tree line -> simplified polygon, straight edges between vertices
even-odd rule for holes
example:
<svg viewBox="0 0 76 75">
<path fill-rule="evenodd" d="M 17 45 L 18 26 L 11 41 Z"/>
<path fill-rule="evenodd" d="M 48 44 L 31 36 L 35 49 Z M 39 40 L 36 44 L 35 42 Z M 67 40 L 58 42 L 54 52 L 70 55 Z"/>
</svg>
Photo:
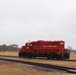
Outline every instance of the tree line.
<svg viewBox="0 0 76 75">
<path fill-rule="evenodd" d="M 13 44 L 9 45 L 3 44 L 4 45 L 0 45 L 0 51 L 18 51 L 19 49 L 18 45 L 17 44 Z"/>
</svg>

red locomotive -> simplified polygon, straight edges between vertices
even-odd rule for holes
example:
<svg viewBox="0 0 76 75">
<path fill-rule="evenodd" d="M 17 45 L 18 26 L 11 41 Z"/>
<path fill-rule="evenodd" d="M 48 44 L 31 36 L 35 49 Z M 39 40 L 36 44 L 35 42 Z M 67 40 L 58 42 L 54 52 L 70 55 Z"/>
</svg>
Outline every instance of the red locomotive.
<svg viewBox="0 0 76 75">
<path fill-rule="evenodd" d="M 34 57 L 32 58 L 39 57 L 47 57 L 49 59 L 69 59 L 70 57 L 70 53 L 68 49 L 65 49 L 65 42 L 63 41 L 48 41 L 38 40 L 40 41 L 27 42 L 24 47 L 23 45 L 19 52 L 19 57 L 24 57 L 31 58 Z"/>
</svg>

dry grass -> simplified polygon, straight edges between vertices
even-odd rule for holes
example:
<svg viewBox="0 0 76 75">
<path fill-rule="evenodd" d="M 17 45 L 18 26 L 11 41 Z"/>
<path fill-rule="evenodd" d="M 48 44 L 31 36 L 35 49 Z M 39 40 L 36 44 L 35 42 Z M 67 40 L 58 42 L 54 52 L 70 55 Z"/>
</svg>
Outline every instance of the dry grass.
<svg viewBox="0 0 76 75">
<path fill-rule="evenodd" d="M 13 56 L 18 56 L 18 52 L 0 52 L 0 55 L 4 55 Z"/>
</svg>

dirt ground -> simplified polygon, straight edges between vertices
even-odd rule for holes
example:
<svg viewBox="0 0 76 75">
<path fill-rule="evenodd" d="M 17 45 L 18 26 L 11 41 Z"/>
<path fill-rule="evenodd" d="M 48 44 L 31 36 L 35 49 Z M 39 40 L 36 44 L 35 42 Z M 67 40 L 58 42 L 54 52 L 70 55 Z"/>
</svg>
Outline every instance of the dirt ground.
<svg viewBox="0 0 76 75">
<path fill-rule="evenodd" d="M 21 64 L 14 64 L 13 62 L 13 64 L 5 62 L 4 62 L 0 60 L 0 75 L 76 75 L 76 74 L 63 73 L 57 72 L 47 72 L 41 71 L 34 69 L 32 69 L 28 67 Z M 4 55 L 13 56 L 18 56 L 18 52 L 11 52 L 13 53 L 9 52 L 0 52 L 0 55 Z M 76 54 L 74 53 L 72 53 L 71 58 L 72 59 L 76 60 L 74 59 L 76 59 Z M 53 63 L 54 63 L 54 62 L 53 61 Z M 59 62 L 59 64 L 60 64 L 60 63 Z M 73 65 L 73 64 L 72 63 L 72 65 Z"/>
</svg>

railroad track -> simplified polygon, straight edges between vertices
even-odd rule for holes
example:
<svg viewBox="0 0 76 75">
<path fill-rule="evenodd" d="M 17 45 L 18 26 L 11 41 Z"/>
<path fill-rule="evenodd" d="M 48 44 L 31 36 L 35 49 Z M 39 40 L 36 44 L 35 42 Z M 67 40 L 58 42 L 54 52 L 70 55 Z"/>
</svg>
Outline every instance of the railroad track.
<svg viewBox="0 0 76 75">
<path fill-rule="evenodd" d="M 8 57 L 19 58 L 18 56 L 14 56 L 4 55 L 0 55 L 0 57 Z M 76 62 L 76 60 L 59 60 L 62 61 L 67 61 Z M 47 60 L 46 58 L 33 58 L 36 59 Z M 33 59 L 32 57 L 31 59 Z"/>
<path fill-rule="evenodd" d="M 25 61 L 21 60 L 12 59 L 6 58 L 1 58 L 0 56 L 0 60 L 12 62 L 25 64 L 33 65 L 43 67 L 47 68 L 52 69 L 63 71 L 67 73 L 69 73 L 76 74 L 76 68 L 66 67 L 54 65 L 46 64 L 34 62 Z"/>
</svg>

